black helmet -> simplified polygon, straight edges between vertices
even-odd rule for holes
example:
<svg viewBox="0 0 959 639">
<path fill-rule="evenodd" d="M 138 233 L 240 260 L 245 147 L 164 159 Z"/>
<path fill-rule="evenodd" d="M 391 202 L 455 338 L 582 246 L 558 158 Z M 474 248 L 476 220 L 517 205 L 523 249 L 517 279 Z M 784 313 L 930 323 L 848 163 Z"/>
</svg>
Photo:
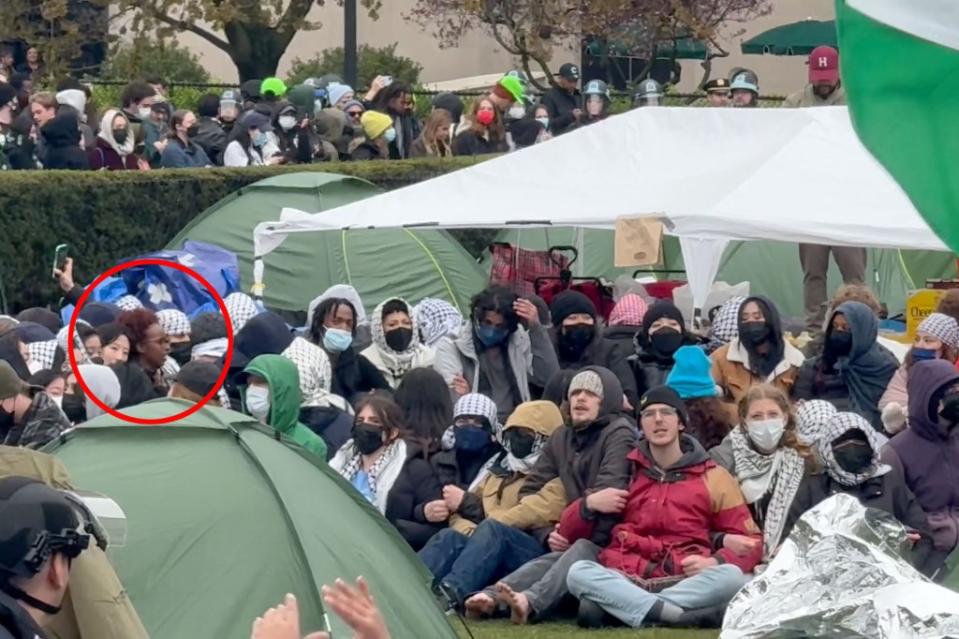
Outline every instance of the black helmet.
<svg viewBox="0 0 959 639">
<path fill-rule="evenodd" d="M 60 492 L 35 479 L 17 476 L 0 479 L 0 584 L 6 585 L 11 577 L 31 578 L 37 574 L 52 555 L 58 552 L 73 560 L 89 546 L 91 535 L 80 530 L 81 520 L 68 498 Z"/>
</svg>

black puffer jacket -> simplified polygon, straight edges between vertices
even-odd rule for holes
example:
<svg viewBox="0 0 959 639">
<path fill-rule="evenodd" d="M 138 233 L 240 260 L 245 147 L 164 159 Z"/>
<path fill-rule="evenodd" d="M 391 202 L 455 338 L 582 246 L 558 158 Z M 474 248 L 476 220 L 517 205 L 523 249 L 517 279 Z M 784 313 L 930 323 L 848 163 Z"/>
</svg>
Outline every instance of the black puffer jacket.
<svg viewBox="0 0 959 639">
<path fill-rule="evenodd" d="M 89 166 L 87 155 L 81 145 L 81 136 L 77 117 L 71 113 L 65 113 L 56 116 L 44 125 L 40 130 L 45 146 L 44 169 L 88 170 Z"/>
<path fill-rule="evenodd" d="M 407 460 L 393 485 L 388 497 L 385 516 L 397 529 L 403 537 L 415 551 L 421 549 L 431 537 L 444 527 L 445 523 L 432 523 L 427 521 L 425 515 L 425 505 L 432 501 L 442 499 L 442 487 L 430 462 L 426 460 L 421 449 L 415 444 L 407 442 Z"/>
<path fill-rule="evenodd" d="M 574 353 L 563 347 L 559 328 L 551 328 L 551 337 L 556 348 L 561 369 L 572 369 L 577 370 L 590 366 L 599 366 L 609 369 L 618 379 L 622 385 L 623 391 L 630 403 L 634 407 L 638 406 L 640 396 L 637 392 L 636 381 L 628 360 L 628 351 L 624 353 L 617 344 L 603 337 L 603 329 L 597 324 L 593 340 L 583 351 L 579 357 L 574 357 Z"/>
<path fill-rule="evenodd" d="M 661 385 L 665 385 L 667 377 L 674 366 L 674 358 L 660 355 L 637 347 L 637 353 L 628 359 L 633 372 L 638 396 L 642 397 L 650 388 Z"/>
</svg>

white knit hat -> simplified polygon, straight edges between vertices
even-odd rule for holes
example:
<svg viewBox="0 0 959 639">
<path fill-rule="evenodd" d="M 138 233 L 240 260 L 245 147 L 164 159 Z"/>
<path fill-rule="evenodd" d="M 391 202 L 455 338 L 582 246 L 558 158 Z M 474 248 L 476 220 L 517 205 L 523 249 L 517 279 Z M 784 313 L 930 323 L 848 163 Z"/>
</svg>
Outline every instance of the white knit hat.
<svg viewBox="0 0 959 639">
<path fill-rule="evenodd" d="M 584 370 L 575 375 L 571 381 L 569 387 L 568 396 L 571 398 L 576 391 L 584 390 L 600 398 L 604 398 L 604 389 L 602 379 L 599 374 L 591 370 Z"/>
</svg>

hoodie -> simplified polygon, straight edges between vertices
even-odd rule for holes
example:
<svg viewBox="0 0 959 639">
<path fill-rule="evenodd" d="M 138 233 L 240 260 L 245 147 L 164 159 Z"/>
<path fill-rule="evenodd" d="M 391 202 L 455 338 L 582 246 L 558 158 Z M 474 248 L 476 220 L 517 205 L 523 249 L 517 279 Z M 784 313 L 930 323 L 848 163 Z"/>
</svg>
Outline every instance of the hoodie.
<svg viewBox="0 0 959 639">
<path fill-rule="evenodd" d="M 945 390 L 959 381 L 959 374 L 952 365 L 943 360 L 917 362 L 910 370 L 908 382 L 909 406 L 909 427 L 892 438 L 882 451 L 882 461 L 896 468 L 901 467 L 907 484 L 926 513 L 937 549 L 949 551 L 959 542 L 959 428 L 946 429 L 938 424 L 939 404 Z"/>
<path fill-rule="evenodd" d="M 40 130 L 46 149 L 44 161 L 44 169 L 87 170 L 89 166 L 86 154 L 81 147 L 81 137 L 77 115 L 63 113 L 56 116 L 44 125 Z"/>
<path fill-rule="evenodd" d="M 603 398 L 597 419 L 584 427 L 565 426 L 554 433 L 547 442 L 538 461 L 522 487 L 521 496 L 537 493 L 553 480 L 559 478 L 565 491 L 567 501 L 574 501 L 588 494 L 608 487 L 624 489 L 628 486 L 631 464 L 626 457 L 638 441 L 636 423 L 622 412 L 622 385 L 612 372 L 602 367 L 588 367 L 582 370 L 592 371 L 599 375 L 603 385 Z M 601 545 L 608 541 L 608 534 L 615 522 L 615 517 L 589 514 L 590 519 L 598 524 L 592 529 L 592 541 Z"/>
<path fill-rule="evenodd" d="M 293 362 L 279 355 L 265 354 L 254 358 L 244 369 L 244 377 L 252 374 L 264 379 L 268 383 L 270 390 L 270 411 L 267 419 L 268 425 L 325 461 L 327 454 L 327 449 L 324 440 L 298 421 L 301 398 L 299 387 L 299 377 L 296 366 Z M 246 410 L 245 399 L 247 385 L 245 378 L 240 389 L 244 410 Z"/>
</svg>

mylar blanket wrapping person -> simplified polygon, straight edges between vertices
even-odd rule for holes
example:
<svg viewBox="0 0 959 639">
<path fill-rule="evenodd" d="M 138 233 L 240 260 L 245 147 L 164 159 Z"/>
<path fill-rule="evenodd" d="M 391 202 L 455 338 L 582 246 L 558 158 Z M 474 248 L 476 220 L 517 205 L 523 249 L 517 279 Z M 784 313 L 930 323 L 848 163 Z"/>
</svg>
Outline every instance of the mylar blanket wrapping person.
<svg viewBox="0 0 959 639">
<path fill-rule="evenodd" d="M 902 555 L 908 544 L 904 527 L 889 514 L 863 506 L 853 496 L 838 494 L 824 501 L 803 515 L 766 570 L 740 591 L 728 606 L 720 639 L 784 639 L 804 637 L 837 638 L 902 639 L 908 637 L 959 637 L 959 594 L 932 583 L 913 568 Z"/>
</svg>

